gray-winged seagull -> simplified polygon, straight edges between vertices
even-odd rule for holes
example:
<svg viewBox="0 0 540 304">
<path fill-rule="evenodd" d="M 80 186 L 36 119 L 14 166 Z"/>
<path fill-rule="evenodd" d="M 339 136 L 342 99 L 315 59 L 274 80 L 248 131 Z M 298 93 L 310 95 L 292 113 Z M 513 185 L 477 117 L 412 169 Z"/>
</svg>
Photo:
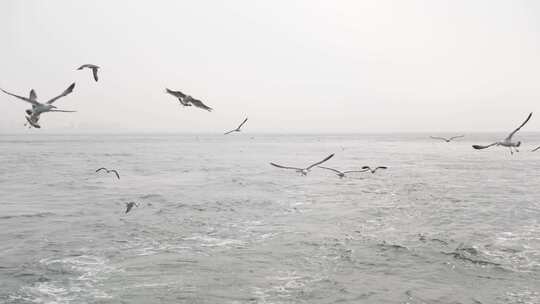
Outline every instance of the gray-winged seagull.
<svg viewBox="0 0 540 304">
<path fill-rule="evenodd" d="M 97 75 L 98 70 L 100 67 L 96 65 L 92 64 L 85 64 L 81 66 L 76 70 L 81 70 L 85 68 L 91 69 L 93 73 L 93 76 L 96 82 L 98 81 L 98 73 Z"/>
<path fill-rule="evenodd" d="M 335 155 L 333 154 L 331 154 L 324 159 L 309 166 L 305 168 L 289 167 L 276 164 L 271 162 L 270 164 L 273 166 L 280 168 L 287 169 L 292 169 L 299 173 L 300 173 L 305 176 L 310 170 L 310 169 L 323 163 L 327 161 Z"/>
<path fill-rule="evenodd" d="M 224 133 L 224 135 L 227 135 L 233 132 L 239 132 L 241 131 L 241 127 L 247 122 L 248 118 L 246 117 L 244 120 L 237 128 L 230 131 Z"/>
<path fill-rule="evenodd" d="M 522 124 L 508 135 L 504 140 L 487 145 L 473 145 L 472 147 L 475 149 L 484 149 L 488 148 L 492 146 L 500 146 L 507 147 L 511 150 L 510 151 L 512 155 L 513 153 L 512 147 L 516 152 L 520 151 L 516 148 L 521 145 L 521 141 L 513 142 L 512 141 L 512 137 L 529 121 L 532 116 L 532 112 L 531 112 Z"/>
</svg>

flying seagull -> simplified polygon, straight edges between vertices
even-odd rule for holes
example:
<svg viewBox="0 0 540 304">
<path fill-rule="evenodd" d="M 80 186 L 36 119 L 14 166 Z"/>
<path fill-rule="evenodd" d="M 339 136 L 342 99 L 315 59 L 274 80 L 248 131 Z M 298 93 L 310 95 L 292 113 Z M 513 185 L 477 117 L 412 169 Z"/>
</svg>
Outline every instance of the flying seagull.
<svg viewBox="0 0 540 304">
<path fill-rule="evenodd" d="M 241 131 L 241 127 L 247 122 L 248 118 L 245 118 L 243 122 L 235 129 L 227 132 L 223 134 L 226 135 L 227 135 L 233 132 L 239 132 Z"/>
<path fill-rule="evenodd" d="M 190 106 L 192 105 L 188 103 L 183 100 L 187 95 L 184 94 L 180 91 L 173 91 L 167 88 L 166 89 L 166 93 L 170 94 L 176 97 L 180 102 L 183 106 Z"/>
<path fill-rule="evenodd" d="M 345 177 L 346 174 L 351 173 L 361 172 L 365 172 L 367 170 L 359 170 L 341 171 L 337 170 L 332 168 L 320 166 L 316 166 L 319 168 L 320 168 L 332 171 L 336 173 L 336 175 L 340 177 L 341 178 Z"/>
<path fill-rule="evenodd" d="M 449 142 L 455 139 L 464 137 L 464 135 L 459 135 L 461 136 L 454 136 L 449 138 L 439 137 L 430 136 L 430 138 L 435 139 L 439 139 L 444 141 L 448 143 Z"/>
<path fill-rule="evenodd" d="M 59 95 L 49 100 L 45 103 L 41 103 L 37 101 L 37 96 L 36 91 L 32 89 L 29 94 L 29 97 L 25 97 L 14 94 L 1 89 L 0 90 L 5 93 L 9 95 L 17 98 L 32 104 L 32 109 L 28 109 L 25 111 L 27 115 L 27 119 L 28 123 L 32 126 L 34 125 L 38 126 L 37 123 L 41 114 L 47 112 L 76 112 L 74 111 L 58 110 L 56 106 L 52 105 L 56 100 L 60 98 L 68 95 L 73 92 L 74 86 L 75 88 L 75 83 L 72 83 L 66 90 Z"/>
<path fill-rule="evenodd" d="M 211 108 L 206 105 L 201 101 L 192 97 L 193 96 L 187 95 L 185 94 L 180 91 L 173 91 L 167 88 L 166 89 L 166 93 L 170 94 L 174 96 L 179 99 L 180 103 L 185 106 L 193 106 L 206 110 L 210 112 L 214 109 Z"/>
<path fill-rule="evenodd" d="M 100 67 L 96 65 L 90 64 L 85 64 L 81 66 L 76 70 L 81 70 L 85 68 L 88 68 L 92 70 L 93 74 L 93 76 L 96 82 L 98 81 L 98 73 L 97 75 L 98 70 Z"/>
<path fill-rule="evenodd" d="M 270 164 L 273 166 L 280 168 L 287 169 L 292 169 L 299 173 L 300 173 L 305 176 L 311 169 L 312 168 L 321 164 L 325 162 L 334 156 L 334 154 L 331 154 L 324 159 L 305 168 L 290 167 L 284 166 L 279 165 L 271 162 Z"/>
<path fill-rule="evenodd" d="M 369 171 L 373 174 L 379 169 L 387 169 L 387 167 L 385 166 L 380 166 L 376 167 L 373 169 L 372 170 L 370 166 L 363 166 L 362 169 L 366 169 L 363 171 Z"/>
<path fill-rule="evenodd" d="M 117 170 L 109 170 L 103 167 L 98 169 L 94 172 L 100 172 L 98 171 L 105 170 L 107 174 L 108 173 L 112 173 L 111 172 L 115 173 L 115 175 L 116 175 L 118 179 L 120 179 L 119 172 L 118 174 Z"/>
<path fill-rule="evenodd" d="M 484 149 L 488 148 L 492 146 L 499 146 L 508 147 L 510 150 L 511 154 L 513 154 L 513 152 L 512 148 L 514 148 L 516 152 L 520 151 L 516 148 L 521 145 L 521 141 L 513 142 L 512 143 L 512 138 L 530 119 L 532 115 L 532 111 L 522 124 L 508 135 L 504 140 L 487 145 L 484 146 L 480 145 L 473 145 L 472 147 L 475 149 Z"/>
<path fill-rule="evenodd" d="M 125 214 L 126 214 L 135 206 L 139 207 L 137 206 L 139 206 L 137 203 L 133 202 L 128 202 L 130 203 L 126 203 L 126 209 Z"/>
</svg>

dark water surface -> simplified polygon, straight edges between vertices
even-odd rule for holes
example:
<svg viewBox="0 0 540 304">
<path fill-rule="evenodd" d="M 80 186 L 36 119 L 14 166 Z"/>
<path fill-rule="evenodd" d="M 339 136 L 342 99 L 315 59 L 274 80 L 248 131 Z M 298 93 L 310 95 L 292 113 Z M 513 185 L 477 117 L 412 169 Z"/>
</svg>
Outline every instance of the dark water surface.
<svg viewBox="0 0 540 304">
<path fill-rule="evenodd" d="M 425 135 L 327 135 L 283 136 L 236 134 L 228 136 L 192 135 L 0 135 L 0 303 L 414 303 L 540 303 L 540 153 L 529 152 L 540 139 L 538 133 L 520 136 L 531 144 L 512 156 L 504 147 L 475 152 L 470 144 L 491 142 L 501 135 L 473 135 L 452 144 L 431 140 Z M 270 161 L 288 165 L 304 165 L 330 154 L 337 153 L 326 165 L 340 169 L 357 169 L 364 165 L 386 165 L 390 169 L 372 174 L 359 172 L 341 180 L 327 170 L 315 169 L 306 177 L 269 166 Z M 102 166 L 119 169 L 121 179 L 94 170 Z M 124 215 L 125 201 L 138 201 L 141 205 Z"/>
</svg>

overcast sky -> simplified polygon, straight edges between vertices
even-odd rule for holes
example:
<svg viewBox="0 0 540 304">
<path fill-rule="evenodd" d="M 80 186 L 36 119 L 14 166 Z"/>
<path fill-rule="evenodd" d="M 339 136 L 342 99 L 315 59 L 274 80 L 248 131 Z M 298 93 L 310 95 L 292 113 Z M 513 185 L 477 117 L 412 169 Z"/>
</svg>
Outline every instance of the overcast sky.
<svg viewBox="0 0 540 304">
<path fill-rule="evenodd" d="M 35 88 L 39 101 L 45 101 L 63 91 L 72 82 L 77 82 L 74 93 L 56 103 L 59 108 L 79 111 L 75 113 L 49 113 L 41 115 L 41 131 L 70 132 L 220 132 L 234 127 L 248 115 L 247 132 L 394 132 L 509 131 L 520 123 L 531 110 L 536 113 L 523 131 L 540 131 L 540 3 L 536 1 L 477 0 L 417 1 L 352 0 L 348 1 L 256 1 L 252 0 L 234 1 L 36 1 L 2 0 L 0 4 L 0 87 L 14 93 L 27 96 L 30 89 Z M 25 103 L 2 93 L 0 99 L 0 132 L 28 132 L 23 128 Z M 195 108 L 182 108 L 172 96 L 164 93 L 165 87 L 180 90 L 201 100 L 215 109 L 211 113 Z M 94 82 L 89 70 L 75 71 L 84 62 L 101 66 L 99 83 Z"/>
</svg>

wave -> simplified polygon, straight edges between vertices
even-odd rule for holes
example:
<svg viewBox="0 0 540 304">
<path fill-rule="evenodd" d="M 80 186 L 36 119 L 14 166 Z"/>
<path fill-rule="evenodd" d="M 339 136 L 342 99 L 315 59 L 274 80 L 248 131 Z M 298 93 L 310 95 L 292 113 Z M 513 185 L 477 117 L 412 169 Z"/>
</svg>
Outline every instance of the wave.
<svg viewBox="0 0 540 304">
<path fill-rule="evenodd" d="M 55 213 L 49 212 L 39 212 L 41 213 L 26 214 L 14 215 L 0 216 L 0 220 L 6 219 L 19 218 L 32 218 L 36 217 L 40 218 L 45 217 L 56 215 Z"/>
</svg>

